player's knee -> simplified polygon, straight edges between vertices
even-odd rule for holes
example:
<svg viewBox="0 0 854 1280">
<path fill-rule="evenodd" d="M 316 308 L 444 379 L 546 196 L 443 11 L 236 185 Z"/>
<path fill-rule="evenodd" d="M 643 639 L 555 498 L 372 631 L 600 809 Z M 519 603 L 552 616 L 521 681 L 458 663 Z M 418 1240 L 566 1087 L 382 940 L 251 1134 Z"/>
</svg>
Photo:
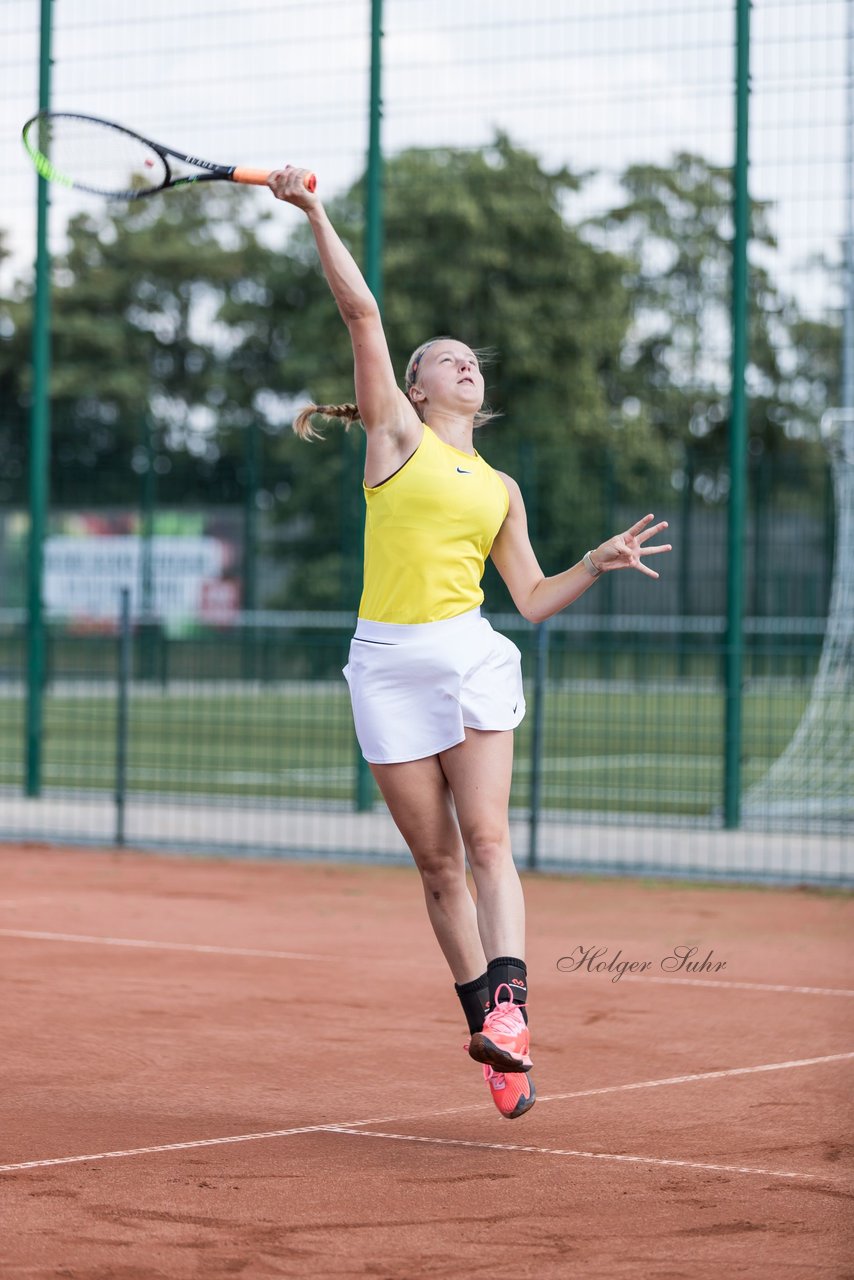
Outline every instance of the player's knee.
<svg viewBox="0 0 854 1280">
<path fill-rule="evenodd" d="M 465 868 L 461 851 L 456 850 L 452 852 L 442 848 L 422 848 L 414 853 L 425 891 L 436 897 L 465 881 Z"/>
<path fill-rule="evenodd" d="M 497 870 L 505 865 L 511 858 L 509 835 L 506 831 L 484 828 L 469 834 L 466 842 L 469 862 L 473 871 L 484 871 Z"/>
</svg>

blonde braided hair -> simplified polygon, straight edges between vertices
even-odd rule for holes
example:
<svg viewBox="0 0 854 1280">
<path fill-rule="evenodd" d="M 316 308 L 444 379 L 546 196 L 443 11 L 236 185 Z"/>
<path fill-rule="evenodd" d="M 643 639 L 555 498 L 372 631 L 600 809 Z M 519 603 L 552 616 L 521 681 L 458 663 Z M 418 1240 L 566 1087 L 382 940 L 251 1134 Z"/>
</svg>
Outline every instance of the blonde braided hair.
<svg viewBox="0 0 854 1280">
<path fill-rule="evenodd" d="M 338 419 L 344 421 L 346 431 L 354 422 L 361 421 L 358 406 L 354 403 L 343 403 L 335 405 L 319 405 L 311 404 L 307 406 L 298 414 L 293 423 L 293 430 L 301 439 L 308 440 L 323 439 L 323 434 L 315 428 L 312 422 L 313 415 L 317 415 L 329 419 Z"/>
</svg>

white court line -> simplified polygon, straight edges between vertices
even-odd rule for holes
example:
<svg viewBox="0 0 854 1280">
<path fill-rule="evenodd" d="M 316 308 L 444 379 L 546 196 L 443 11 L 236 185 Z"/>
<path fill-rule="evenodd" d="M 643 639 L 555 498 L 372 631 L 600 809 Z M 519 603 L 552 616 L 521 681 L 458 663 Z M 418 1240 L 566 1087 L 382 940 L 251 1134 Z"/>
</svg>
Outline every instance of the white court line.
<svg viewBox="0 0 854 1280">
<path fill-rule="evenodd" d="M 328 1126 L 318 1125 L 282 1130 L 191 1141 L 84 1155 L 78 1155 L 22 1162 L 14 1164 L 0 1165 L 0 1172 L 9 1172 L 93 1161 L 122 1158 L 173 1151 L 179 1151 L 202 1147 L 217 1146 L 291 1136 L 306 1133 L 322 1131 Z"/>
<path fill-rule="evenodd" d="M 273 1139 L 314 1132 L 348 1132 L 367 1125 L 394 1123 L 398 1124 L 484 1110 L 484 1103 L 396 1116 L 375 1117 L 363 1120 L 298 1127 L 275 1131 L 260 1132 L 131 1149 L 52 1158 L 0 1165 L 0 1173 L 59 1165 L 79 1163 L 157 1153 Z M 538 1097 L 538 1104 L 562 1100 L 713 1079 L 777 1070 L 789 1069 L 838 1061 L 854 1059 L 854 1051 L 821 1057 L 701 1073 Z"/>
<path fill-rule="evenodd" d="M 798 1068 L 854 1059 L 854 1051 L 818 1057 L 736 1068 L 643 1081 L 547 1095 L 537 1094 L 537 1103 L 541 1104 L 555 1101 L 576 1099 L 643 1089 L 693 1083 L 739 1076 L 743 1075 Z M 441 1109 L 417 1116 L 401 1117 L 402 1120 L 428 1118 L 458 1114 L 477 1109 L 471 1106 Z"/>
<path fill-rule="evenodd" d="M 24 939 L 79 943 L 186 952 L 311 961 L 332 961 L 334 957 L 305 953 L 229 947 L 210 945 L 163 942 L 144 940 L 7 929 L 0 929 L 0 936 Z"/>
<path fill-rule="evenodd" d="M 835 1062 L 854 1060 L 854 1052 L 845 1052 L 825 1056 L 745 1067 L 725 1069 L 615 1086 L 610 1086 L 588 1090 L 548 1095 L 544 1097 L 538 1096 L 538 1102 L 546 1102 L 593 1096 L 600 1094 L 619 1092 L 712 1080 L 804 1067 Z"/>
<path fill-rule="evenodd" d="M 778 984 L 767 984 L 722 980 L 701 979 L 674 977 L 639 976 L 627 975 L 624 980 L 629 983 L 643 982 L 673 985 L 687 985 L 735 989 L 801 994 L 812 994 L 830 996 L 854 997 L 854 990 L 813 987 L 809 986 L 793 986 Z"/>
<path fill-rule="evenodd" d="M 729 1172 L 779 1178 L 816 1180 L 819 1175 L 741 1166 L 697 1162 L 672 1158 L 659 1158 L 635 1155 L 546 1148 L 516 1144 L 491 1143 L 460 1139 L 438 1138 L 328 1126 L 327 1131 L 355 1136 L 488 1150 L 522 1152 L 607 1161 L 664 1166 L 672 1166 L 703 1171 Z"/>
<path fill-rule="evenodd" d="M 0 937 L 131 947 L 156 950 L 172 950 L 223 955 L 279 959 L 289 959 L 322 962 L 336 962 L 341 958 L 317 954 L 208 945 L 70 934 L 0 928 Z M 686 977 L 648 977 L 628 975 L 623 980 L 632 984 L 641 982 L 683 986 L 700 986 L 731 989 L 847 997 L 854 997 L 854 990 L 753 983 L 723 980 L 697 979 Z M 0 906 L 8 904 L 0 902 Z"/>
</svg>

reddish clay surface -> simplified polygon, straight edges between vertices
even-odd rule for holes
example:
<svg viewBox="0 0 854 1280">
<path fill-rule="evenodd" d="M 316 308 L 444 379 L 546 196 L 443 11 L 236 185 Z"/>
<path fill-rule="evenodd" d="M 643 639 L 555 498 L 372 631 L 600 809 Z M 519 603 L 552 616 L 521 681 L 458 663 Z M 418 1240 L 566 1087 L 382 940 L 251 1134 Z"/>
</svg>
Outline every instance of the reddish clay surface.
<svg viewBox="0 0 854 1280">
<path fill-rule="evenodd" d="M 90 1159 L 0 1172 L 2 1276 L 136 1280 L 232 1277 L 371 1277 L 378 1280 L 466 1277 L 695 1279 L 852 1277 L 850 1086 L 854 1058 L 851 897 L 805 891 L 527 877 L 532 1043 L 539 1103 L 521 1120 L 507 1123 L 493 1108 L 477 1067 L 462 1051 L 464 1031 L 453 990 L 427 924 L 416 874 L 408 869 L 220 861 L 0 846 L 0 972 L 2 976 L 2 1165 L 84 1156 Z M 608 948 L 603 958 L 651 963 L 644 978 L 557 968 L 578 946 Z M 660 962 L 683 944 L 727 967 L 695 976 L 720 985 L 698 985 L 683 971 L 663 983 Z M 15 936 L 10 931 L 229 949 L 208 951 Z M 832 1056 L 846 1058 L 700 1079 L 672 1079 Z M 135 1149 L 201 1141 L 212 1144 L 129 1155 Z M 239 954 L 240 950 L 301 953 L 309 958 Z"/>
</svg>

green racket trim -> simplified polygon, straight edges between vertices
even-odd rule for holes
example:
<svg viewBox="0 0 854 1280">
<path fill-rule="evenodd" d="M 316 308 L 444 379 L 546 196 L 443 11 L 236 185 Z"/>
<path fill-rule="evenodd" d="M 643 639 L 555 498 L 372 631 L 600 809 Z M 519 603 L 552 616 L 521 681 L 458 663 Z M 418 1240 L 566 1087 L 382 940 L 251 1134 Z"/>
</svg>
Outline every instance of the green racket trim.
<svg viewBox="0 0 854 1280">
<path fill-rule="evenodd" d="M 73 180 L 57 170 L 48 157 L 31 144 L 26 132 L 23 137 L 24 145 L 33 162 L 40 177 L 47 181 L 53 182 L 66 187 L 73 187 Z"/>
</svg>

